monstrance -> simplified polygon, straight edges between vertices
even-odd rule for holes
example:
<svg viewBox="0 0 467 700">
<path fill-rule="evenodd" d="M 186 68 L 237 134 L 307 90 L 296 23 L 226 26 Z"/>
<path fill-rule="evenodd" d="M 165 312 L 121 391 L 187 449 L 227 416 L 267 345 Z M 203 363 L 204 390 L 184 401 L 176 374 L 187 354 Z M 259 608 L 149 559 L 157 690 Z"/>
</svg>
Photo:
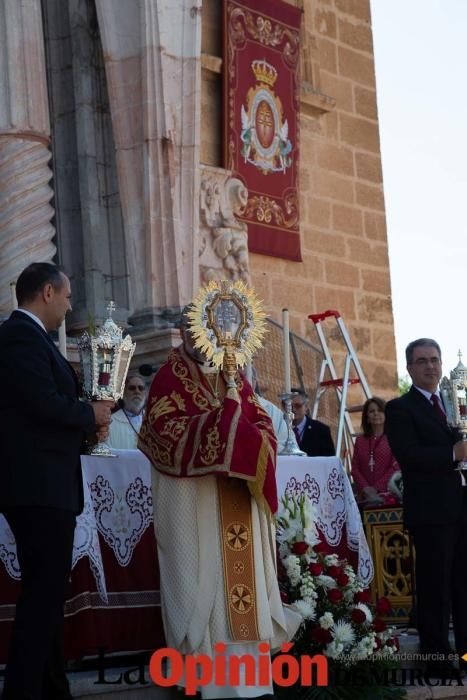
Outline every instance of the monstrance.
<svg viewBox="0 0 467 700">
<path fill-rule="evenodd" d="M 253 290 L 240 281 L 210 281 L 207 286 L 201 288 L 192 305 L 192 310 L 188 312 L 189 326 L 197 347 L 216 367 L 223 369 L 226 380 L 228 397 L 238 399 L 235 377 L 237 368 L 246 366 L 254 354 L 262 345 L 262 339 L 266 331 L 265 320 L 266 316 Z"/>
</svg>

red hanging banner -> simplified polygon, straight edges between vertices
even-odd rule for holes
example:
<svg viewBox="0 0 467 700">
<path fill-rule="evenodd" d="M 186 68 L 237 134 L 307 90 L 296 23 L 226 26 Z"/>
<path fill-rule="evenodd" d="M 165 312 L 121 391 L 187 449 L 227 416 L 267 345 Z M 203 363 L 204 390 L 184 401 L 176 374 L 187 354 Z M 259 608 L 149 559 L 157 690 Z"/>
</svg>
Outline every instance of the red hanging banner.
<svg viewBox="0 0 467 700">
<path fill-rule="evenodd" d="M 298 182 L 299 150 L 299 36 L 301 10 L 279 0 L 224 0 L 224 49 L 223 72 L 224 98 L 224 165 L 243 181 L 248 190 L 248 201 L 241 217 L 248 225 L 249 250 L 253 252 L 300 261 Z"/>
</svg>

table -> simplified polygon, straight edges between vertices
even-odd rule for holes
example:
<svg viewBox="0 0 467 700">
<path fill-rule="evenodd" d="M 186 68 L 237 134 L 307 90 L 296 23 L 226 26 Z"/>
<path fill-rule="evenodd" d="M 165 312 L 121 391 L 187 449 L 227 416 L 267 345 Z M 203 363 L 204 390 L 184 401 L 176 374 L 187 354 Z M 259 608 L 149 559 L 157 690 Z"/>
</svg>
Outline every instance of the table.
<svg viewBox="0 0 467 700">
<path fill-rule="evenodd" d="M 100 648 L 107 652 L 153 650 L 165 645 L 161 618 L 158 563 L 153 524 L 151 485 L 151 467 L 145 456 L 137 450 L 118 450 L 116 459 L 82 456 L 85 507 L 77 522 L 74 545 L 70 595 L 65 607 L 66 658 L 73 659 L 96 654 Z M 347 476 L 338 458 L 278 457 L 277 474 L 278 492 L 307 493 L 317 508 L 319 529 L 329 546 L 356 566 L 363 581 L 368 584 L 373 575 L 373 568 L 359 513 Z M 0 513 L 0 576 L 0 664 L 5 662 L 20 576 L 14 540 L 4 518 Z"/>
<path fill-rule="evenodd" d="M 317 526 L 320 533 L 331 549 L 342 557 L 346 557 L 353 566 L 364 584 L 368 586 L 373 578 L 374 572 L 372 559 L 366 538 L 360 514 L 348 476 L 339 459 L 335 457 L 279 457 L 276 474 L 279 495 L 286 493 L 297 495 L 306 493 L 317 510 Z"/>
<path fill-rule="evenodd" d="M 160 608 L 159 574 L 153 524 L 150 464 L 141 452 L 134 450 L 116 450 L 117 458 L 82 456 L 83 483 L 85 503 L 83 513 L 78 517 L 75 534 L 70 594 L 65 606 L 65 650 L 68 660 L 96 654 L 100 648 L 106 652 L 152 650 L 165 645 Z M 20 573 L 13 536 L 4 518 L 0 513 L 0 577 L 0 664 L 5 662 L 17 595 L 19 590 Z"/>
</svg>

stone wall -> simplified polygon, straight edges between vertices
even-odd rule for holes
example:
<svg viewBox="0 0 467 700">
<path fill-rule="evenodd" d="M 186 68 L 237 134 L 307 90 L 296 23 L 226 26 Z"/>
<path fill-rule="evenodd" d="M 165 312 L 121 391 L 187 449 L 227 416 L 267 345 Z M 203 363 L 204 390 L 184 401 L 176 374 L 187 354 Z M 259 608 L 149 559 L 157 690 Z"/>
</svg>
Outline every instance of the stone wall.
<svg viewBox="0 0 467 700">
<path fill-rule="evenodd" d="M 302 263 L 295 263 L 271 257 L 247 254 L 245 225 L 235 219 L 246 196 L 241 182 L 222 164 L 222 0 L 133 0 L 29 0 L 0 17 L 0 34 L 22 38 L 8 44 L 8 64 L 17 79 L 1 83 L 0 139 L 5 157 L 0 164 L 0 179 L 5 185 L 0 195 L 0 239 L 4 253 L 0 267 L 0 318 L 10 313 L 10 284 L 30 259 L 52 259 L 64 263 L 72 278 L 75 304 L 66 326 L 71 334 L 80 332 L 90 316 L 99 321 L 110 297 L 119 304 L 118 321 L 131 323 L 138 340 L 138 357 L 158 362 L 179 338 L 174 328 L 181 307 L 191 298 L 200 280 L 222 276 L 251 280 L 272 319 L 280 322 L 282 306 L 290 309 L 292 330 L 316 344 L 318 338 L 306 315 L 331 308 L 342 312 L 373 391 L 389 395 L 396 390 L 396 366 L 380 155 L 369 0 L 288 0 L 302 6 L 300 179 Z M 32 189 L 42 205 L 32 207 L 26 193 Z M 34 106 L 25 118 L 20 118 L 24 104 Z M 21 148 L 22 158 L 8 155 Z M 48 164 L 51 153 L 54 179 Z"/>
<path fill-rule="evenodd" d="M 302 28 L 300 155 L 301 242 L 303 262 L 299 263 L 254 254 L 250 254 L 250 272 L 253 284 L 272 318 L 279 322 L 282 307 L 288 307 L 291 315 L 291 329 L 315 343 L 318 338 L 306 315 L 335 308 L 343 315 L 372 391 L 389 397 L 396 392 L 396 360 L 380 149 L 371 23 L 369 0 L 303 0 L 300 4 L 304 13 Z M 218 0 L 204 0 L 202 12 L 202 122 L 206 125 L 201 134 L 201 161 L 211 166 L 221 166 L 221 4 Z"/>
</svg>

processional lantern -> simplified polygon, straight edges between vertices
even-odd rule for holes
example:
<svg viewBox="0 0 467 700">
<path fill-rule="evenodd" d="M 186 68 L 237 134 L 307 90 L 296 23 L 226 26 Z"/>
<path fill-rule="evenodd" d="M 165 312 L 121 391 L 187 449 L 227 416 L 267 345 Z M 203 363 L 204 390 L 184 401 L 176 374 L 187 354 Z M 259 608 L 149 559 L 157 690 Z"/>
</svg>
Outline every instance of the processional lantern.
<svg viewBox="0 0 467 700">
<path fill-rule="evenodd" d="M 461 435 L 463 441 L 467 441 L 467 369 L 462 362 L 462 354 L 459 349 L 459 362 L 455 369 L 450 372 L 450 378 L 444 377 L 440 383 L 440 389 L 446 411 L 447 421 L 450 426 L 458 429 Z M 455 469 L 462 470 L 467 469 L 467 461 L 461 461 Z"/>
<path fill-rule="evenodd" d="M 123 395 L 127 376 L 130 364 L 136 345 L 128 334 L 123 338 L 123 329 L 116 324 L 112 317 L 116 307 L 114 302 L 110 301 L 107 307 L 108 317 L 102 326 L 93 333 L 86 331 L 78 341 L 80 360 L 83 397 L 89 401 L 108 400 L 118 401 Z M 103 443 L 98 443 L 91 453 L 92 455 L 107 456 L 114 456 L 110 449 Z"/>
</svg>

